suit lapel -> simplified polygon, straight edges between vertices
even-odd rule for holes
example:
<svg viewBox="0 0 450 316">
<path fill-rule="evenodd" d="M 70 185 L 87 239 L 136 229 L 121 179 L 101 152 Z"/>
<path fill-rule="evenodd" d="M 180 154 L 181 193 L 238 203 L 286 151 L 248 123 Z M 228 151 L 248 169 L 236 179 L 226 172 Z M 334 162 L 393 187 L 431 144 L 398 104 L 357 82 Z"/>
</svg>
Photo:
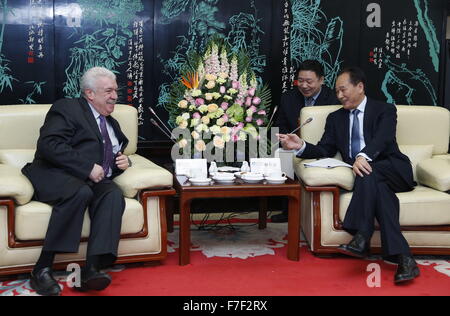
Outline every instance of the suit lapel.
<svg viewBox="0 0 450 316">
<path fill-rule="evenodd" d="M 92 131 L 97 137 L 101 143 L 102 145 L 103 143 L 103 138 L 100 132 L 98 125 L 94 116 L 86 100 L 81 98 L 79 101 L 83 109 L 84 115 Z"/>
<path fill-rule="evenodd" d="M 373 105 L 370 99 L 368 99 L 367 102 L 365 111 L 364 116 L 364 122 L 363 126 L 364 138 L 366 145 L 370 143 L 370 141 L 372 138 L 372 125 L 371 123 L 373 122 L 374 110 Z"/>
<path fill-rule="evenodd" d="M 121 147 L 119 150 L 119 151 L 123 153 L 128 144 L 128 140 L 124 134 L 123 133 L 120 127 L 118 122 L 112 116 L 108 116 L 107 119 L 110 124 L 112 127 Z"/>
</svg>

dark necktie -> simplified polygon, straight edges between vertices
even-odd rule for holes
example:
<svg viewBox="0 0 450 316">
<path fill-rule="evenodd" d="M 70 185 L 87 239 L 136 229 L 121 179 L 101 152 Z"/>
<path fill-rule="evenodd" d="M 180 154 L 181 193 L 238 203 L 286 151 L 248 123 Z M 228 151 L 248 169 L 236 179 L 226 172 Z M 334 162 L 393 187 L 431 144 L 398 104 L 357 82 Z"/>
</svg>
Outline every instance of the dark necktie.
<svg viewBox="0 0 450 316">
<path fill-rule="evenodd" d="M 312 97 L 307 97 L 305 100 L 305 105 L 306 107 L 313 106 L 314 104 L 314 98 Z"/>
<path fill-rule="evenodd" d="M 351 139 L 351 154 L 353 159 L 357 158 L 356 157 L 359 153 L 361 149 L 360 138 L 360 124 L 359 120 L 358 115 L 361 111 L 357 109 L 352 112 L 353 118 L 352 134 Z"/>
<path fill-rule="evenodd" d="M 106 124 L 106 120 L 104 116 L 100 116 L 100 126 L 101 132 L 104 142 L 104 152 L 103 163 L 102 165 L 105 175 L 106 178 L 108 174 L 111 167 L 112 169 L 113 159 L 114 159 L 113 152 L 112 143 L 108 133 Z"/>
</svg>

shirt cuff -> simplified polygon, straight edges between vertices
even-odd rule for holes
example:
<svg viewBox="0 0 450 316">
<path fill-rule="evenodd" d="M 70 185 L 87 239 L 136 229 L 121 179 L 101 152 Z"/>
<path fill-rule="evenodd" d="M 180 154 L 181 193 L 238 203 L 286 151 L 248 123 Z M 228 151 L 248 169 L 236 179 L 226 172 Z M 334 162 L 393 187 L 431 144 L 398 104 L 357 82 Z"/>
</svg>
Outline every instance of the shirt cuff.
<svg viewBox="0 0 450 316">
<path fill-rule="evenodd" d="M 371 162 L 374 161 L 370 158 L 364 153 L 360 153 L 355 157 L 358 158 L 360 156 L 364 157 L 367 161 Z"/>
<path fill-rule="evenodd" d="M 301 156 L 304 152 L 306 148 L 307 144 L 306 146 L 306 142 L 303 142 L 303 146 L 297 151 L 295 151 L 295 153 L 296 157 L 297 157 Z"/>
</svg>

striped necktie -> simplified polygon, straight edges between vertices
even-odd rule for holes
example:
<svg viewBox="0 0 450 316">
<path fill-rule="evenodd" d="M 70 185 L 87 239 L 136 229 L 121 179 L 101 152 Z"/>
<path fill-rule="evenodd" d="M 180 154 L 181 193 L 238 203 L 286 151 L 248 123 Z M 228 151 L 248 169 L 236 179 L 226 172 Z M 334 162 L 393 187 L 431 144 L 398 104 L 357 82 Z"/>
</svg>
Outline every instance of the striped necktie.
<svg viewBox="0 0 450 316">
<path fill-rule="evenodd" d="M 314 104 L 314 98 L 312 97 L 309 97 L 305 98 L 305 105 L 306 107 L 313 106 Z"/>
</svg>

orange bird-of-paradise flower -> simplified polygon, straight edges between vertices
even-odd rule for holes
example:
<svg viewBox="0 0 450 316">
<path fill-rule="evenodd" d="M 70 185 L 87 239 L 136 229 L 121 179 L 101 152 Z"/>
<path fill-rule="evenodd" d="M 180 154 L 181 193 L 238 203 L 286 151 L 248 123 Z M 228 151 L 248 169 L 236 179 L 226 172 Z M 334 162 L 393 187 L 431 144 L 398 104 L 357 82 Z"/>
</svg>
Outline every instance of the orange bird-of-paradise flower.
<svg viewBox="0 0 450 316">
<path fill-rule="evenodd" d="M 199 74 L 197 73 L 188 73 L 186 77 L 188 78 L 186 78 L 182 76 L 181 82 L 189 89 L 197 89 L 199 86 Z"/>
</svg>

